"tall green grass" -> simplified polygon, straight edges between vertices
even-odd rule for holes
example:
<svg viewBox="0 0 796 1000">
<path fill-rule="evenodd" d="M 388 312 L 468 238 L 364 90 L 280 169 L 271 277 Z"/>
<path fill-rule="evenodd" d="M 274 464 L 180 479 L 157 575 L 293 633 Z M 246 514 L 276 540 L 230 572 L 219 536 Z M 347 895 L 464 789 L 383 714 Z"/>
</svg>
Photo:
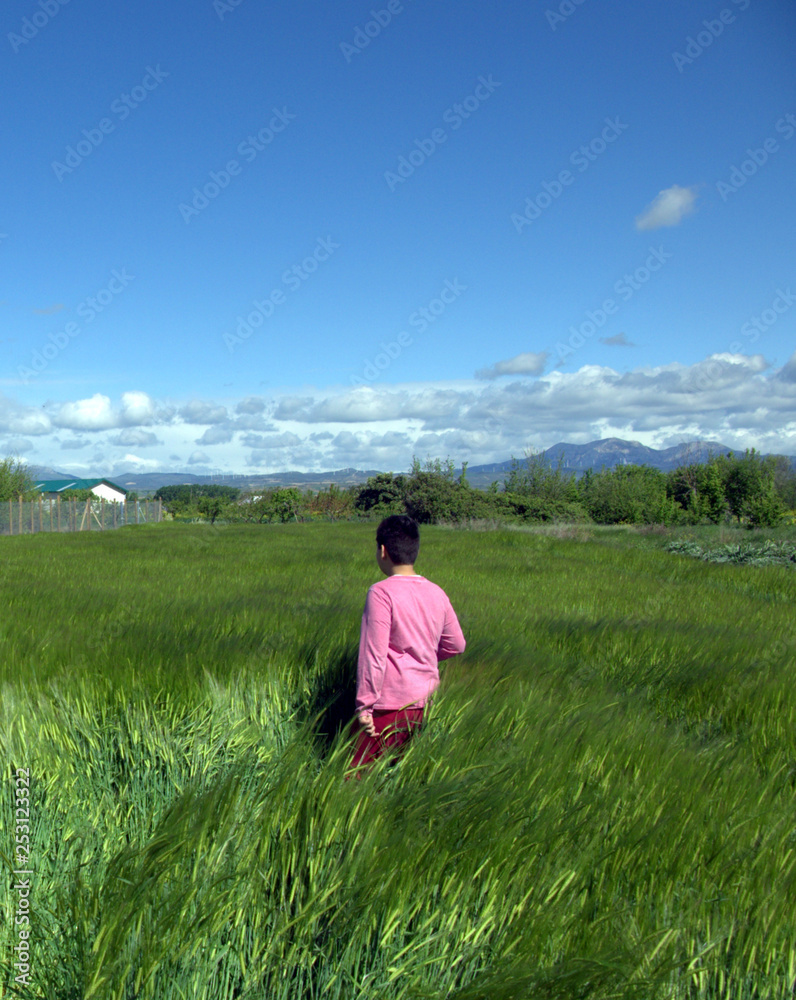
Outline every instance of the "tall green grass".
<svg viewBox="0 0 796 1000">
<path fill-rule="evenodd" d="M 426 727 L 397 766 L 386 762 L 362 781 L 344 781 L 359 624 L 366 587 L 377 579 L 372 525 L 321 524 L 256 527 L 148 526 L 99 535 L 3 539 L 0 737 L 6 769 L 0 795 L 3 857 L 11 865 L 13 769 L 32 768 L 33 986 L 17 995 L 55 1000 L 89 997 L 162 1000 L 455 998 L 469 1000 L 533 997 L 793 998 L 796 979 L 796 684 L 795 574 L 783 567 L 711 566 L 613 535 L 565 539 L 514 531 L 460 532 L 426 527 L 418 569 L 447 589 L 462 623 L 469 649 L 448 663 Z M 9 874 L 0 935 L 4 989 L 12 996 L 15 898 Z"/>
</svg>

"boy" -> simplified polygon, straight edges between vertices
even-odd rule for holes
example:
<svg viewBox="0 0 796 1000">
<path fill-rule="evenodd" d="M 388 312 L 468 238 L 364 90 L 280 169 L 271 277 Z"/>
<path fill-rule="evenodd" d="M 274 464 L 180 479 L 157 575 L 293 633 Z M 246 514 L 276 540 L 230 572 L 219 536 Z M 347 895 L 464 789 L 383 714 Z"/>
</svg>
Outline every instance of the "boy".
<svg viewBox="0 0 796 1000">
<path fill-rule="evenodd" d="M 362 620 L 357 675 L 356 709 L 360 730 L 351 766 L 355 768 L 370 765 L 389 747 L 402 748 L 422 721 L 424 707 L 439 683 L 438 662 L 463 652 L 466 644 L 456 615 L 446 594 L 441 588 L 413 570 L 420 546 L 418 524 L 407 515 L 393 515 L 380 522 L 376 535 L 378 567 L 387 578 L 369 587 Z"/>
</svg>

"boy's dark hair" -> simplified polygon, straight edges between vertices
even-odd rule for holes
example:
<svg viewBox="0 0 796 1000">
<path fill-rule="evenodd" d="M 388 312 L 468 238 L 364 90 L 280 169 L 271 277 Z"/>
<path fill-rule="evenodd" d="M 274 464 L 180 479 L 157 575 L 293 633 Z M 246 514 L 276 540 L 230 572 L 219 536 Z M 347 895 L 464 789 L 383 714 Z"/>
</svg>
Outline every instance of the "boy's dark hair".
<svg viewBox="0 0 796 1000">
<path fill-rule="evenodd" d="M 418 555 L 420 544 L 419 527 L 417 522 L 407 515 L 392 515 L 381 521 L 377 529 L 376 538 L 377 544 L 385 546 L 387 553 L 394 564 L 401 565 L 414 565 Z"/>
</svg>

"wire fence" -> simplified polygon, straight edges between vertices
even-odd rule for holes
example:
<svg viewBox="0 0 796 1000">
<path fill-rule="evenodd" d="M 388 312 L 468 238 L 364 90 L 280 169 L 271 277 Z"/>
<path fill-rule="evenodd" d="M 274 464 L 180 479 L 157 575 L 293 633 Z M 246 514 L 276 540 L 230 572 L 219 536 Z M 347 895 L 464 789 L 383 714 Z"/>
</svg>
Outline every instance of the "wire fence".
<svg viewBox="0 0 796 1000">
<path fill-rule="evenodd" d="M 156 523 L 162 520 L 162 504 L 161 500 L 149 501 L 133 501 L 121 503 L 94 497 L 84 501 L 72 501 L 40 497 L 34 501 L 11 500 L 0 502 L 0 535 L 16 535 L 40 532 L 63 532 L 107 530 L 131 524 Z"/>
</svg>

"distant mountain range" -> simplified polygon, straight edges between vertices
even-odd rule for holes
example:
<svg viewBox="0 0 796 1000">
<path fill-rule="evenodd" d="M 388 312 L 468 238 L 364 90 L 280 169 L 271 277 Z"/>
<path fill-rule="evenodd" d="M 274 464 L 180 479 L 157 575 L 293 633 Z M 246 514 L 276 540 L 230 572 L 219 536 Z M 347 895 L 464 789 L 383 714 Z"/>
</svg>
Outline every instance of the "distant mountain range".
<svg viewBox="0 0 796 1000">
<path fill-rule="evenodd" d="M 612 468 L 618 465 L 637 464 L 646 464 L 667 472 L 683 464 L 707 461 L 711 455 L 725 454 L 734 450 L 725 445 L 709 442 L 697 441 L 678 445 L 662 450 L 657 450 L 639 443 L 615 438 L 608 438 L 581 445 L 559 443 L 546 450 L 544 455 L 557 464 L 560 454 L 564 456 L 563 467 L 569 471 L 582 472 L 588 469 L 598 470 L 603 466 Z"/>
<path fill-rule="evenodd" d="M 327 488 L 332 482 L 341 487 L 363 483 L 369 478 L 378 474 L 380 470 L 360 470 L 349 468 L 340 470 L 317 473 L 305 473 L 294 471 L 266 474 L 216 474 L 209 476 L 178 472 L 140 473 L 132 472 L 104 477 L 129 491 L 134 491 L 143 494 L 152 493 L 164 485 L 204 485 L 213 484 L 237 487 L 245 492 L 276 487 L 297 487 L 301 490 Z M 72 474 L 45 467 L 31 466 L 29 471 L 38 479 L 57 479 L 76 478 Z"/>
<path fill-rule="evenodd" d="M 559 442 L 542 453 L 554 468 L 561 462 L 562 471 L 580 476 L 588 469 L 598 471 L 602 468 L 613 468 L 620 465 L 642 464 L 669 471 L 681 465 L 707 461 L 711 455 L 725 454 L 734 450 L 727 446 L 711 442 L 696 441 L 658 450 L 639 443 L 615 438 L 607 438 L 580 445 Z M 475 487 L 489 486 L 495 479 L 502 481 L 512 467 L 513 459 L 502 462 L 466 468 L 468 481 Z"/>
<path fill-rule="evenodd" d="M 680 465 L 706 461 L 712 455 L 725 454 L 734 450 L 722 444 L 697 441 L 658 450 L 639 443 L 615 438 L 608 438 L 581 445 L 560 442 L 542 452 L 555 467 L 563 455 L 562 470 L 580 475 L 588 469 L 613 468 L 619 465 L 645 464 L 668 472 Z M 199 485 L 214 484 L 234 486 L 248 492 L 277 487 L 297 487 L 301 490 L 327 488 L 331 482 L 341 487 L 362 484 L 369 478 L 378 474 L 379 470 L 346 469 L 315 473 L 291 471 L 268 474 L 233 474 L 204 476 L 187 473 L 127 473 L 107 478 L 130 491 L 149 494 L 166 485 Z M 502 462 L 467 467 L 467 479 L 475 488 L 485 488 L 495 480 L 502 481 L 513 465 L 511 459 Z M 31 467 L 31 473 L 40 479 L 71 478 L 72 474 L 44 467 Z M 791 463 L 796 467 L 796 457 Z"/>
</svg>

